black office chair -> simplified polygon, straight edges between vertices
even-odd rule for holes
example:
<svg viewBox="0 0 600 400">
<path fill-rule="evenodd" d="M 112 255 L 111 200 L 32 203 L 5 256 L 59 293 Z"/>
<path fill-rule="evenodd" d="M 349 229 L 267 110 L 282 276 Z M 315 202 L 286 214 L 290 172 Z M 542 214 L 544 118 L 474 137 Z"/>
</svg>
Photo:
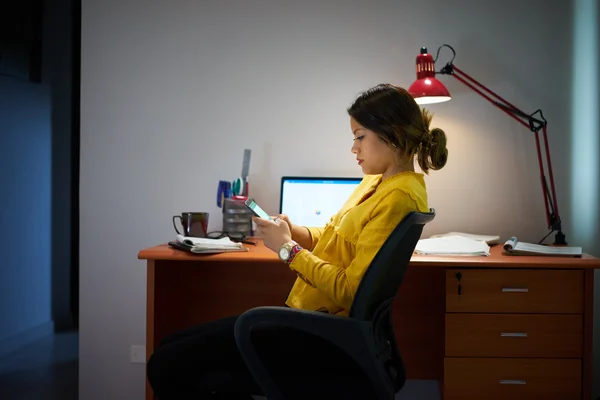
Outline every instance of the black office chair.
<svg viewBox="0 0 600 400">
<path fill-rule="evenodd" d="M 263 364 L 251 340 L 251 330 L 267 325 L 293 328 L 315 335 L 329 341 L 343 350 L 356 361 L 370 381 L 378 399 L 393 399 L 396 393 L 402 389 L 406 380 L 404 365 L 396 345 L 391 316 L 392 303 L 401 284 L 407 267 L 425 224 L 433 220 L 435 216 L 435 210 L 431 208 L 429 213 L 410 212 L 397 226 L 377 253 L 361 280 L 349 313 L 349 317 L 336 316 L 320 312 L 308 311 L 282 307 L 258 307 L 247 311 L 239 317 L 235 325 L 235 338 L 242 356 L 255 379 L 269 400 L 284 400 L 284 396 Z"/>
</svg>

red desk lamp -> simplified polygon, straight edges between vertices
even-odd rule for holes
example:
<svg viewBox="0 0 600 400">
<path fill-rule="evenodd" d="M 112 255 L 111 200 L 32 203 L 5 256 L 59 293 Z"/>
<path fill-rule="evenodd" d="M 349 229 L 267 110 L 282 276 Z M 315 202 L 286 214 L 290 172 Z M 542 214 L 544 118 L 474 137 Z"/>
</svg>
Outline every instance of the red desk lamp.
<svg viewBox="0 0 600 400">
<path fill-rule="evenodd" d="M 456 53 L 451 46 L 445 44 L 439 47 L 435 59 L 427 52 L 427 48 L 423 47 L 416 59 L 416 66 L 417 80 L 409 87 L 408 91 L 415 99 L 418 104 L 429 104 L 447 101 L 451 99 L 449 91 L 435 76 L 436 74 L 451 75 L 483 97 L 511 117 L 534 133 L 536 145 L 548 229 L 551 231 L 538 243 L 542 242 L 551 234 L 556 231 L 554 245 L 566 245 L 566 238 L 561 229 L 561 220 L 559 214 L 546 131 L 547 123 L 543 116 L 542 111 L 538 110 L 531 114 L 525 113 L 463 72 L 453 64 Z M 435 63 L 442 47 L 448 47 L 453 53 L 452 59 L 439 71 L 435 72 Z M 544 170 L 539 135 L 541 129 L 545 146 L 545 154 L 550 184 L 549 190 Z"/>
</svg>

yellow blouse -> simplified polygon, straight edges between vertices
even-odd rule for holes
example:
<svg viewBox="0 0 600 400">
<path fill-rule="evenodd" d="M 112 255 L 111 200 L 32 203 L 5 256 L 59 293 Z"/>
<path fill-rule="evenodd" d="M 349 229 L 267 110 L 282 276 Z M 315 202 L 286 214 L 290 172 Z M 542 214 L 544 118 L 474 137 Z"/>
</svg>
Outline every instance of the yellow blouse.
<svg viewBox="0 0 600 400">
<path fill-rule="evenodd" d="M 303 249 L 295 257 L 289 267 L 299 274 L 286 301 L 287 306 L 300 309 L 323 311 L 333 314 L 348 315 L 354 296 L 364 273 L 372 260 L 387 238 L 402 219 L 411 211 L 429 212 L 427 194 L 423 174 L 414 172 L 402 172 L 382 181 L 381 175 L 366 175 L 338 213 L 323 228 L 308 227 L 312 240 L 311 249 Z"/>
</svg>

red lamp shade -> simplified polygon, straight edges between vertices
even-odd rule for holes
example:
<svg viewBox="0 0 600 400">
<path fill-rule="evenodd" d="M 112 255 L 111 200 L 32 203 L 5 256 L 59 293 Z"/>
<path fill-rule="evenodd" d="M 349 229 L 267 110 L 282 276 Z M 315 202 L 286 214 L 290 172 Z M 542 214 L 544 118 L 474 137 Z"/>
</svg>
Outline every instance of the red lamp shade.
<svg viewBox="0 0 600 400">
<path fill-rule="evenodd" d="M 427 53 L 427 49 L 423 47 L 416 59 L 416 68 L 417 80 L 409 87 L 408 91 L 413 97 L 418 104 L 429 104 L 447 101 L 451 99 L 450 93 L 447 89 L 439 80 L 435 78 L 435 67 L 432 55 Z"/>
</svg>

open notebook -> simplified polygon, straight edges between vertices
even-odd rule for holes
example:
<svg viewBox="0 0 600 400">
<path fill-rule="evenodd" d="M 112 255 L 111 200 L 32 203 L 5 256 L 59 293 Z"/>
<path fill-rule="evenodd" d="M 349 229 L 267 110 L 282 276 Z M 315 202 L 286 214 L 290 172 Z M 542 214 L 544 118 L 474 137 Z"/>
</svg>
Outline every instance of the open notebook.
<svg viewBox="0 0 600 400">
<path fill-rule="evenodd" d="M 189 237 L 185 237 L 181 235 L 177 235 L 176 244 L 169 241 L 169 245 L 176 248 L 198 254 L 210 254 L 228 252 L 246 252 L 249 250 L 240 243 L 234 242 L 227 237 L 216 239 L 203 238 Z"/>
<path fill-rule="evenodd" d="M 562 246 L 550 246 L 530 243 L 519 241 L 516 237 L 512 237 L 506 241 L 503 247 L 505 255 L 511 255 L 546 256 L 581 257 L 582 255 L 582 247 Z"/>
</svg>

